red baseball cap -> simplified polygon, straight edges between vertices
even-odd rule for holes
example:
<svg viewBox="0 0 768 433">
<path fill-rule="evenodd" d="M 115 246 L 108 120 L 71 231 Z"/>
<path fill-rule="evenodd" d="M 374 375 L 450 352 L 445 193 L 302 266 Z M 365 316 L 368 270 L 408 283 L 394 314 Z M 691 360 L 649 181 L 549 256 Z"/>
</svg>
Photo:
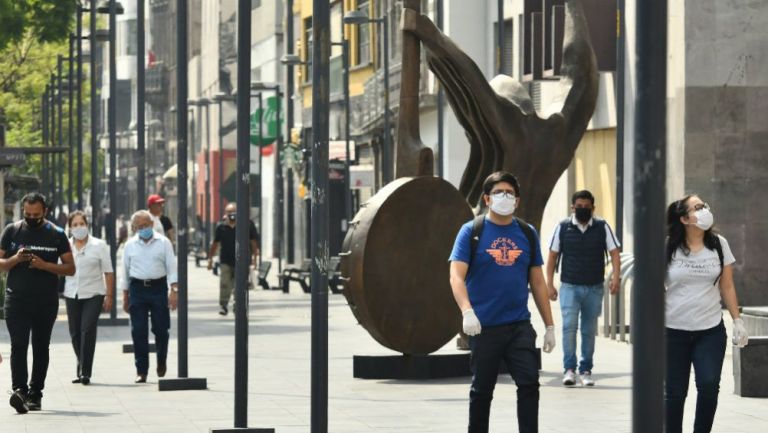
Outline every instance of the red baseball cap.
<svg viewBox="0 0 768 433">
<path fill-rule="evenodd" d="M 165 199 L 161 196 L 157 194 L 153 194 L 148 197 L 147 202 L 147 206 L 152 206 L 152 205 L 165 202 Z"/>
</svg>

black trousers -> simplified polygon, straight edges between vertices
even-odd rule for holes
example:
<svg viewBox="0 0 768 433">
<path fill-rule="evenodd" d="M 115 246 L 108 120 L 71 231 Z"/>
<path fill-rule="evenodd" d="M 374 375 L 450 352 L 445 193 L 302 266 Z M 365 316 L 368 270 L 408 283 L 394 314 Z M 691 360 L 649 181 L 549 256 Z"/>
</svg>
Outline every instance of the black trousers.
<svg viewBox="0 0 768 433">
<path fill-rule="evenodd" d="M 488 433 L 490 408 L 501 362 L 505 363 L 511 376 L 517 387 L 517 418 L 520 433 L 538 433 L 539 376 L 537 352 L 535 346 L 536 334 L 529 320 L 501 326 L 483 327 L 481 334 L 470 338 L 471 359 L 470 364 L 473 376 L 470 394 L 469 425 L 468 433 Z"/>
<path fill-rule="evenodd" d="M 77 377 L 91 377 L 97 336 L 97 325 L 99 316 L 102 308 L 104 297 L 103 295 L 97 295 L 93 297 L 85 299 L 79 299 L 65 298 L 69 329 L 73 348 L 78 361 L 76 373 Z"/>
<path fill-rule="evenodd" d="M 54 296 L 48 296 L 43 299 L 20 299 L 13 297 L 7 297 L 5 303 L 6 324 L 11 340 L 11 359 L 12 389 L 25 392 L 29 390 L 38 391 L 43 391 L 49 363 L 49 347 L 52 330 L 58 311 L 58 293 L 54 292 Z M 31 335 L 33 359 L 31 380 L 27 386 L 28 375 L 27 354 Z"/>
</svg>

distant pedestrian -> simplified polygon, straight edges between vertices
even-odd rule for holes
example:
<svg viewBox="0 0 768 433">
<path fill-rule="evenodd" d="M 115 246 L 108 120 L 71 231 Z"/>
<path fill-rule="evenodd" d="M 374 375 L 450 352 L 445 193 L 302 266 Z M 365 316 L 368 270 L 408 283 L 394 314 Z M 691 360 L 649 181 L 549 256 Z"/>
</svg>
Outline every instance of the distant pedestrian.
<svg viewBox="0 0 768 433">
<path fill-rule="evenodd" d="M 558 292 L 554 284 L 554 274 L 557 263 L 561 266 L 560 279 L 562 283 L 559 296 L 563 322 L 563 385 L 572 386 L 576 384 L 576 373 L 577 366 L 576 343 L 579 326 L 581 329 L 581 358 L 578 364 L 578 376 L 583 386 L 595 386 L 595 381 L 592 376 L 598 317 L 601 313 L 604 293 L 605 255 L 610 254 L 613 271 L 610 283 L 610 294 L 618 294 L 620 277 L 620 257 L 619 244 L 607 222 L 593 215 L 596 208 L 593 194 L 587 190 L 581 190 L 573 194 L 571 200 L 572 215 L 556 226 L 550 242 L 550 250 L 547 263 L 547 274 L 550 300 L 555 301 L 558 297 Z"/>
<path fill-rule="evenodd" d="M 236 256 L 235 251 L 236 203 L 229 203 L 225 208 L 224 220 L 217 225 L 214 238 L 208 253 L 208 270 L 213 269 L 213 258 L 219 250 L 219 263 L 220 291 L 219 302 L 220 308 L 219 315 L 228 315 L 228 306 L 235 284 L 235 272 Z M 253 222 L 249 220 L 249 254 L 252 266 L 257 266 L 259 253 L 258 232 Z"/>
<path fill-rule="evenodd" d="M 164 377 L 167 370 L 167 358 L 170 322 L 170 309 L 175 311 L 177 304 L 177 265 L 172 246 L 167 238 L 153 230 L 152 216 L 148 211 L 140 210 L 131 217 L 134 234 L 127 242 L 123 254 L 124 275 L 123 288 L 123 309 L 130 314 L 136 373 L 135 383 L 146 383 L 149 366 L 148 320 L 151 320 L 151 329 L 155 337 L 157 352 L 157 377 Z"/>
<path fill-rule="evenodd" d="M 727 341 L 727 336 L 722 316 L 721 303 L 725 304 L 733 320 L 732 344 L 742 347 L 747 346 L 749 338 L 740 314 L 737 296 L 733 278 L 733 265 L 736 261 L 725 237 L 718 234 L 713 227 L 714 218 L 709 206 L 696 195 L 688 195 L 669 205 L 667 212 L 666 277 L 666 379 L 665 383 L 666 423 L 665 433 L 681 433 L 685 401 L 689 387 L 690 372 L 693 364 L 697 394 L 696 408 L 693 432 L 698 433 L 707 433 L 711 431 L 718 402 L 719 388 Z"/>
<path fill-rule="evenodd" d="M 175 231 L 174 226 L 169 217 L 164 214 L 164 207 L 165 199 L 161 196 L 157 194 L 153 194 L 148 197 L 147 203 L 148 210 L 151 215 L 153 224 L 153 229 L 157 232 L 163 235 L 170 240 L 172 244 L 175 244 Z"/>
<path fill-rule="evenodd" d="M 66 277 L 64 294 L 66 305 L 70 335 L 77 360 L 76 378 L 71 383 L 90 384 L 97 336 L 97 325 L 100 311 L 110 311 L 114 300 L 114 275 L 109 246 L 106 242 L 89 234 L 89 226 L 85 212 L 76 211 L 69 215 L 68 226 L 72 235 L 71 246 L 77 270 L 74 276 Z"/>
<path fill-rule="evenodd" d="M 11 367 L 13 392 L 8 403 L 19 413 L 25 413 L 29 410 L 41 410 L 41 400 L 49 363 L 49 349 L 51 333 L 58 311 L 58 277 L 75 275 L 75 266 L 69 242 L 63 230 L 44 218 L 48 211 L 44 195 L 37 193 L 29 193 L 22 200 L 24 219 L 6 226 L 0 239 L 0 270 L 8 272 L 5 303 L 5 319 L 11 341 Z M 32 375 L 28 384 L 27 352 L 30 342 L 30 334 L 33 352 Z"/>
<path fill-rule="evenodd" d="M 471 352 L 470 366 L 473 374 L 469 397 L 469 433 L 488 433 L 490 410 L 494 390 L 502 363 L 506 366 L 517 387 L 517 418 L 519 433 L 538 433 L 539 379 L 536 333 L 530 321 L 531 315 L 528 309 L 529 284 L 532 290 L 534 300 L 546 327 L 543 350 L 548 353 L 555 347 L 555 332 L 547 292 L 547 286 L 541 267 L 543 263 L 537 234 L 531 225 L 513 216 L 520 199 L 520 186 L 515 176 L 506 172 L 495 172 L 486 178 L 483 185 L 483 199 L 489 210 L 486 216 L 480 216 L 462 226 L 457 236 L 450 258 L 450 282 L 455 299 L 463 316 L 463 330 L 468 335 Z"/>
</svg>

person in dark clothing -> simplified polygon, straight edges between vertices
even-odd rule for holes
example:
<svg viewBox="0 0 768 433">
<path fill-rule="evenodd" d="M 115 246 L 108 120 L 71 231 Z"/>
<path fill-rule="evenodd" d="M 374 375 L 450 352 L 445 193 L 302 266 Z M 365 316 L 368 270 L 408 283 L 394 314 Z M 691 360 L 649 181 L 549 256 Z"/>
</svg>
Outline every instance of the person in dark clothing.
<svg viewBox="0 0 768 433">
<path fill-rule="evenodd" d="M 8 403 L 19 413 L 25 413 L 29 410 L 40 410 L 42 394 L 49 363 L 49 347 L 52 330 L 58 311 L 59 301 L 58 284 L 59 276 L 71 276 L 75 274 L 75 265 L 69 242 L 63 230 L 44 218 L 47 212 L 45 197 L 38 193 L 30 193 L 22 199 L 24 219 L 7 226 L 0 237 L 0 270 L 8 272 L 5 302 L 5 318 L 11 341 L 11 367 L 13 392 Z M 31 379 L 28 384 L 27 353 L 31 335 L 33 350 L 33 363 Z"/>
<path fill-rule="evenodd" d="M 219 254 L 220 268 L 219 272 L 220 278 L 220 295 L 219 299 L 220 307 L 220 315 L 228 315 L 228 305 L 234 288 L 235 280 L 235 237 L 236 215 L 236 203 L 229 203 L 225 208 L 225 217 L 223 221 L 217 225 L 213 242 L 211 244 L 208 256 L 208 270 L 213 269 L 213 258 L 221 246 Z M 250 249 L 250 253 L 252 257 L 252 265 L 256 266 L 258 262 L 258 256 L 260 253 L 258 242 L 258 231 L 251 220 L 249 229 Z"/>
<path fill-rule="evenodd" d="M 605 255 L 610 254 L 613 273 L 608 287 L 612 295 L 618 294 L 620 279 L 620 245 L 608 223 L 593 214 L 596 208 L 593 194 L 586 189 L 574 193 L 571 199 L 572 215 L 558 224 L 555 229 L 549 245 L 550 250 L 547 265 L 547 275 L 550 299 L 554 301 L 558 299 L 558 292 L 554 284 L 554 275 L 557 261 L 562 257 L 560 274 L 561 286 L 559 295 L 563 321 L 563 386 L 574 386 L 577 382 L 576 370 L 578 366 L 578 378 L 583 386 L 595 386 L 595 381 L 592 376 L 593 362 L 598 317 L 601 313 L 604 291 Z M 581 327 L 581 359 L 577 366 L 576 348 L 577 332 Z"/>
</svg>

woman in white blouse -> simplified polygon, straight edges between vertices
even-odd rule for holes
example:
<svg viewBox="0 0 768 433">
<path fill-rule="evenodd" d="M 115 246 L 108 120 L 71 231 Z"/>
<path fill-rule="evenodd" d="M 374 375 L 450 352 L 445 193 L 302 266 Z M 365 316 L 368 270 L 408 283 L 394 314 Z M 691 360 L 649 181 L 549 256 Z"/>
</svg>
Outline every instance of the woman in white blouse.
<svg viewBox="0 0 768 433">
<path fill-rule="evenodd" d="M 81 211 L 76 211 L 70 214 L 68 221 L 69 230 L 72 236 L 71 247 L 75 262 L 76 272 L 74 276 L 66 277 L 64 296 L 65 297 L 69 328 L 73 347 L 78 361 L 77 368 L 77 377 L 71 382 L 88 385 L 91 379 L 97 332 L 97 324 L 100 312 L 111 310 L 114 297 L 114 276 L 109 247 L 104 241 L 89 235 L 89 227 L 86 215 Z"/>
<path fill-rule="evenodd" d="M 667 211 L 667 232 L 666 259 L 667 263 L 666 294 L 666 336 L 667 360 L 665 405 L 666 409 L 666 433 L 682 433 L 683 411 L 688 390 L 691 366 L 694 368 L 697 397 L 694 427 L 694 433 L 707 433 L 711 431 L 718 401 L 719 385 L 727 341 L 720 302 L 724 303 L 734 322 L 732 343 L 743 348 L 748 342 L 748 336 L 739 312 L 738 301 L 733 280 L 733 265 L 736 261 L 726 239 L 713 230 L 714 217 L 707 204 L 695 195 L 689 195 L 670 204 Z"/>
</svg>

